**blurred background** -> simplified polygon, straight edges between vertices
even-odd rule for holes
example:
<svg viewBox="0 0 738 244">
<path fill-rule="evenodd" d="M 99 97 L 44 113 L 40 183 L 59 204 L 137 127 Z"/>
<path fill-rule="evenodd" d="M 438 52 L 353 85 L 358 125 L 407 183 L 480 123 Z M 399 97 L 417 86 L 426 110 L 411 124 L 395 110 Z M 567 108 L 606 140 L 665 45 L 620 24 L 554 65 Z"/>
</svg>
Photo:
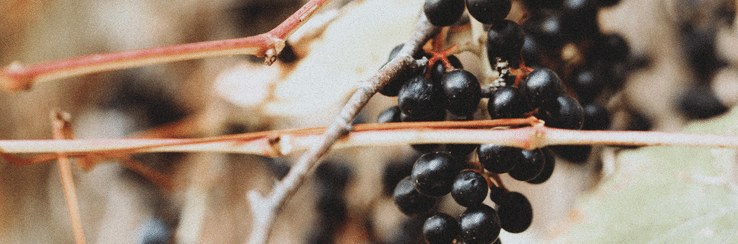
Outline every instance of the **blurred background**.
<svg viewBox="0 0 738 244">
<path fill-rule="evenodd" d="M 70 113 L 76 138 L 171 137 L 200 137 L 290 128 L 328 126 L 359 81 L 371 76 L 385 62 L 391 49 L 408 37 L 424 1 L 418 0 L 334 0 L 313 20 L 290 40 L 295 56 L 265 67 L 261 58 L 241 56 L 215 58 L 149 66 L 36 84 L 31 90 L 17 93 L 0 92 L 0 139 L 49 139 L 52 135 L 49 112 L 57 108 Z M 597 19 L 601 33 L 620 33 L 629 44 L 630 54 L 621 88 L 606 102 L 614 130 L 680 131 L 689 121 L 706 120 L 724 113 L 738 102 L 738 33 L 735 28 L 735 0 L 621 0 L 617 5 L 600 9 Z M 246 193 L 253 189 L 266 194 L 273 182 L 285 174 L 298 154 L 278 158 L 210 153 L 163 153 L 134 155 L 134 159 L 170 177 L 175 187 L 167 190 L 112 160 L 102 161 L 89 170 L 75 165 L 75 180 L 86 238 L 89 243 L 244 243 L 252 227 Z M 301 0 L 218 0 L 212 1 L 113 0 L 11 0 L 0 2 L 0 66 L 17 61 L 28 64 L 98 53 L 257 35 L 273 28 L 306 2 Z M 300 189 L 277 218 L 269 243 L 418 243 L 422 219 L 404 217 L 393 205 L 389 195 L 395 183 L 407 173 L 417 155 L 409 146 L 347 149 L 331 152 L 306 185 Z M 73 238 L 56 163 L 52 162 L 23 166 L 1 161 L 0 174 L 0 243 L 73 243 Z M 562 228 L 556 224 L 570 216 L 570 209 L 578 195 L 595 186 L 607 167 L 601 151 L 618 154 L 619 150 L 596 148 L 585 162 L 572 163 L 560 158 L 551 181 L 535 186 L 503 178 L 510 188 L 524 193 L 531 199 L 536 216 L 532 228 L 520 235 L 503 234 L 504 243 L 536 243 L 545 241 Z M 391 98 L 377 95 L 357 118 L 358 123 L 375 121 L 378 113 L 397 102 Z M 459 55 L 467 69 L 474 70 L 478 59 L 469 53 Z M 515 0 L 509 19 L 518 19 L 526 6 Z M 441 208 L 456 214 L 464 211 L 447 199 Z M 339 14 L 331 24 L 309 26 L 321 18 L 327 18 Z"/>
</svg>

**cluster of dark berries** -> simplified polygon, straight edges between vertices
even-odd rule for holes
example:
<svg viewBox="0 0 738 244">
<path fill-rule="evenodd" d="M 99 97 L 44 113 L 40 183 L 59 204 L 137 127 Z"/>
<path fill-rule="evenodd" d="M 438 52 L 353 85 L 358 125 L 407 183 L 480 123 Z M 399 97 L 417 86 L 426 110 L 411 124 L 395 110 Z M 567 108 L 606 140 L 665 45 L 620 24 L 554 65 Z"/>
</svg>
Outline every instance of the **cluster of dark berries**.
<svg viewBox="0 0 738 244">
<path fill-rule="evenodd" d="M 486 55 L 499 76 L 492 84 L 482 86 L 475 75 L 465 70 L 457 58 L 450 54 L 439 61 L 437 53 L 423 72 L 400 74 L 379 92 L 387 96 L 397 96 L 398 105 L 389 108 L 380 114 L 378 123 L 396 122 L 522 118 L 533 115 L 544 121 L 546 126 L 553 128 L 603 130 L 609 127 L 610 120 L 608 111 L 601 104 L 622 86 L 630 57 L 628 43 L 620 35 L 600 33 L 596 18 L 599 8 L 615 5 L 618 1 L 590 0 L 523 1 L 529 11 L 529 18 L 521 24 L 505 19 L 511 8 L 511 0 L 427 0 L 424 6 L 424 13 L 433 25 L 447 26 L 459 21 L 466 8 L 472 17 L 487 27 Z M 491 243 L 497 241 L 501 229 L 514 233 L 524 232 L 531 224 L 533 217 L 531 204 L 524 195 L 503 188 L 498 175 L 507 173 L 513 179 L 539 185 L 549 179 L 555 168 L 555 154 L 576 162 L 584 161 L 592 148 L 586 146 L 561 146 L 530 150 L 491 144 L 477 145 L 447 145 L 425 144 L 412 146 L 423 153 L 405 176 L 397 183 L 392 194 L 394 202 L 403 213 L 412 216 L 427 216 L 423 230 L 427 243 Z M 439 198 L 450 193 L 457 204 L 467 208 L 458 218 L 434 211 Z M 486 114 L 478 111 L 480 101 L 487 98 Z M 578 58 L 566 57 L 567 49 L 572 49 Z M 391 60 L 402 47 L 398 45 L 389 56 Z M 494 204 L 494 208 L 482 203 L 488 197 Z M 419 58 L 427 54 L 420 52 L 414 58 Z M 474 150 L 477 157 L 469 157 Z"/>
<path fill-rule="evenodd" d="M 395 188 L 392 196 L 395 204 L 404 213 L 411 216 L 427 216 L 423 228 L 423 235 L 428 243 L 458 243 L 491 243 L 497 240 L 502 229 L 512 233 L 519 233 L 524 231 L 532 224 L 533 214 L 531 204 L 525 196 L 517 192 L 510 192 L 505 189 L 488 183 L 488 171 L 468 167 L 465 161 L 453 156 L 448 152 L 426 153 L 416 160 L 410 175 L 402 179 Z M 457 219 L 445 213 L 433 212 L 439 198 L 450 193 L 455 202 L 467 209 Z M 488 195 L 495 204 L 496 209 L 482 203 Z M 541 158 L 531 159 L 543 163 L 547 158 L 540 154 Z M 521 163 L 517 168 L 528 167 Z"/>
<path fill-rule="evenodd" d="M 604 105 L 616 93 L 621 89 L 629 72 L 647 65 L 647 59 L 636 59 L 631 55 L 628 43 L 621 35 L 613 33 L 602 33 L 598 25 L 597 16 L 601 8 L 613 6 L 620 1 L 590 0 L 556 0 L 552 1 L 526 0 L 524 2 L 530 16 L 522 25 L 526 35 L 522 50 L 522 57 L 527 65 L 535 68 L 546 67 L 560 75 L 567 89 L 582 105 L 584 112 L 583 130 L 607 130 L 610 126 L 610 114 Z M 575 163 L 586 162 L 592 150 L 592 146 L 556 146 L 551 149 L 559 156 Z M 629 119 L 633 125 L 626 129 L 649 129 L 647 117 L 637 112 L 629 112 Z"/>
</svg>

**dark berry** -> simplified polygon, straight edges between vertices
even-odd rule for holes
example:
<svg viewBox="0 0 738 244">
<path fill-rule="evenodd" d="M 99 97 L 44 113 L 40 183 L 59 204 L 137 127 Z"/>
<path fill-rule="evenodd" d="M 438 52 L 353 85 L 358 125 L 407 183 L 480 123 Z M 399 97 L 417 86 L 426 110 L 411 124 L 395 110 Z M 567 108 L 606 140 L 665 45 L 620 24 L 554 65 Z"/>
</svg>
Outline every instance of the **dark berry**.
<svg viewBox="0 0 738 244">
<path fill-rule="evenodd" d="M 509 192 L 504 189 L 496 186 L 492 186 L 491 184 L 490 189 L 489 196 L 490 200 L 494 202 L 497 205 L 499 205 L 504 197 L 504 196 Z"/>
<path fill-rule="evenodd" d="M 454 23 L 459 20 L 464 12 L 465 8 L 464 0 L 426 0 L 424 4 L 424 12 L 430 23 L 436 26 L 448 26 Z"/>
<path fill-rule="evenodd" d="M 478 148 L 479 144 L 448 144 L 446 145 L 445 146 L 447 151 L 452 154 L 452 156 L 459 158 L 461 158 L 467 155 L 468 155 Z"/>
<path fill-rule="evenodd" d="M 582 128 L 584 130 L 605 130 L 609 128 L 610 121 L 610 117 L 607 109 L 603 106 L 597 103 L 590 103 L 583 106 L 584 114 L 584 122 Z"/>
<path fill-rule="evenodd" d="M 387 96 L 397 96 L 398 93 L 403 84 L 412 77 L 415 76 L 415 71 L 407 70 L 400 74 L 395 77 L 378 92 L 381 94 Z M 387 62 L 388 62 L 395 58 L 404 45 L 405 44 L 400 44 L 393 49 L 390 54 Z M 412 57 L 418 59 L 424 56 L 426 54 L 421 50 Z"/>
<path fill-rule="evenodd" d="M 565 93 L 563 85 L 557 74 L 553 71 L 546 68 L 537 69 L 528 74 L 528 77 L 520 83 L 520 90 L 528 98 L 530 105 L 534 108 L 538 108 L 543 104 L 554 100 L 558 97 Z"/>
<path fill-rule="evenodd" d="M 525 34 L 523 29 L 516 23 L 510 20 L 502 20 L 504 21 L 494 22 L 488 32 L 488 38 L 486 44 L 489 59 L 493 68 L 495 65 L 496 57 L 500 57 L 504 60 L 508 60 L 519 58 L 522 47 L 524 43 Z"/>
<path fill-rule="evenodd" d="M 323 188 L 329 188 L 341 190 L 347 185 L 352 175 L 352 170 L 348 165 L 334 162 L 327 161 L 317 166 L 315 173 L 316 180 L 321 184 Z"/>
<path fill-rule="evenodd" d="M 453 114 L 460 116 L 471 116 L 476 111 L 481 98 L 481 90 L 480 85 L 476 77 L 471 73 L 465 70 L 453 70 L 442 76 L 441 83 L 441 87 L 446 100 L 446 109 Z"/>
<path fill-rule="evenodd" d="M 382 112 L 380 114 L 377 118 L 377 123 L 402 122 L 401 121 L 401 111 L 399 107 L 400 106 L 393 106 L 386 109 Z"/>
<path fill-rule="evenodd" d="M 606 75 L 604 68 L 599 65 L 593 65 L 577 70 L 572 76 L 568 83 L 570 88 L 577 94 L 580 103 L 589 103 L 599 96 L 608 82 L 606 79 Z"/>
<path fill-rule="evenodd" d="M 509 13 L 512 5 L 511 0 L 466 0 L 466 6 L 468 10 L 470 15 L 475 18 L 479 22 L 487 24 L 491 24 L 495 22 L 503 20 Z"/>
<path fill-rule="evenodd" d="M 630 55 L 630 48 L 628 43 L 621 35 L 617 34 L 608 34 L 599 36 L 596 40 L 592 52 L 593 55 L 596 59 L 611 62 L 621 62 L 626 61 Z"/>
<path fill-rule="evenodd" d="M 428 79 L 422 76 L 415 76 L 409 80 L 403 85 L 398 94 L 398 104 L 403 113 L 411 117 L 418 118 L 423 118 L 431 115 L 442 109 L 446 109 L 443 105 L 443 97 L 438 88 Z"/>
<path fill-rule="evenodd" d="M 678 109 L 689 118 L 692 119 L 707 119 L 727 112 L 729 108 L 722 103 L 716 96 L 710 87 L 706 85 L 699 85 L 688 90 L 680 96 Z"/>
<path fill-rule="evenodd" d="M 513 169 L 517 163 L 523 160 L 522 149 L 518 148 L 491 144 L 482 144 L 478 149 L 478 155 L 480 164 L 482 164 L 484 168 L 491 172 L 499 174 L 506 173 Z"/>
<path fill-rule="evenodd" d="M 544 51 L 542 47 L 539 42 L 529 35 L 526 35 L 524 43 L 521 52 L 522 57 L 526 65 L 530 67 L 535 66 L 540 66 L 541 60 L 541 56 Z"/>
<path fill-rule="evenodd" d="M 581 128 L 584 120 L 584 111 L 580 104 L 573 98 L 567 95 L 558 96 L 556 100 L 543 104 L 538 111 L 539 118 L 545 121 L 545 126 L 556 128 L 577 130 Z"/>
<path fill-rule="evenodd" d="M 544 167 L 545 163 L 545 156 L 540 149 L 535 149 L 533 150 L 522 150 L 523 160 L 517 163 L 517 165 L 511 170 L 508 173 L 511 177 L 517 180 L 522 181 L 526 181 L 534 179 L 541 173 Z"/>
<path fill-rule="evenodd" d="M 454 200 L 460 205 L 466 207 L 472 207 L 481 204 L 487 196 L 488 186 L 486 178 L 478 172 L 472 171 L 462 171 L 456 176 L 451 193 Z"/>
<path fill-rule="evenodd" d="M 629 118 L 629 122 L 626 130 L 643 131 L 649 131 L 652 127 L 653 125 L 650 118 L 642 112 L 634 110 L 630 110 L 629 112 L 628 110 Z"/>
<path fill-rule="evenodd" d="M 388 196 L 391 196 L 394 189 L 401 180 L 406 177 L 410 175 L 413 166 L 416 159 L 417 158 L 409 157 L 406 159 L 402 159 L 398 161 L 392 161 L 387 163 L 384 168 L 382 173 L 383 193 Z"/>
<path fill-rule="evenodd" d="M 561 7 L 563 0 L 525 0 L 521 1 L 523 2 L 527 9 L 532 10 L 530 11 L 536 12 L 542 9 L 558 9 Z"/>
<path fill-rule="evenodd" d="M 463 164 L 455 158 L 450 155 L 452 154 L 445 152 L 436 152 L 422 155 L 415 163 L 412 170 L 411 175 L 414 184 L 417 191 L 423 194 L 431 196 L 439 197 L 444 195 L 450 193 L 455 178 L 459 171 L 463 168 Z"/>
<path fill-rule="evenodd" d="M 592 146 L 588 145 L 559 145 L 555 146 L 550 146 L 551 150 L 564 159 L 570 162 L 580 164 L 585 163 L 592 151 Z"/>
<path fill-rule="evenodd" d="M 567 39 L 574 40 L 580 40 L 586 38 L 596 37 L 600 32 L 597 20 L 598 7 L 596 1 L 598 0 L 564 0 L 562 7 L 562 11 L 563 35 L 567 37 Z"/>
<path fill-rule="evenodd" d="M 438 61 L 433 64 L 432 69 L 430 75 L 431 75 L 431 79 L 434 84 L 439 84 L 441 83 L 441 79 L 443 76 L 447 71 L 444 63 L 440 61 Z M 447 57 L 452 66 L 456 69 L 463 69 L 463 65 L 462 65 L 460 60 L 455 56 L 451 55 Z"/>
<path fill-rule="evenodd" d="M 546 182 L 551 176 L 554 170 L 555 166 L 555 159 L 553 151 L 552 152 L 550 148 L 546 147 L 541 149 L 545 157 L 545 162 L 543 169 L 539 175 L 535 178 L 526 182 L 534 184 L 540 184 Z"/>
<path fill-rule="evenodd" d="M 428 218 L 424 223 L 423 228 L 423 234 L 427 243 L 432 244 L 452 244 L 456 238 L 460 235 L 460 227 L 458 221 L 449 215 L 444 213 L 438 213 Z"/>
<path fill-rule="evenodd" d="M 718 50 L 717 43 L 717 35 L 715 32 L 708 29 L 696 27 L 694 25 L 686 24 L 680 29 L 682 48 L 688 62 L 695 73 L 698 80 L 706 80 L 720 68 L 725 66 L 729 63 L 722 58 Z"/>
<path fill-rule="evenodd" d="M 503 197 L 502 201 L 499 205 L 498 211 L 501 227 L 508 232 L 513 233 L 521 233 L 530 227 L 533 219 L 533 212 L 531 204 L 525 196 L 517 192 L 510 192 Z"/>
<path fill-rule="evenodd" d="M 471 208 L 469 208 L 461 214 L 460 219 L 461 234 L 463 241 L 467 244 L 486 244 L 491 243 L 498 239 L 501 228 L 501 223 L 499 217 L 494 209 L 484 204 Z"/>
<path fill-rule="evenodd" d="M 621 1 L 619 0 L 598 0 L 600 7 L 611 7 L 616 5 Z"/>
<path fill-rule="evenodd" d="M 436 204 L 436 198 L 424 195 L 418 192 L 415 188 L 412 180 L 410 176 L 407 176 L 397 184 L 393 193 L 393 201 L 400 211 L 409 216 L 415 216 L 429 213 Z"/>
<path fill-rule="evenodd" d="M 498 88 L 488 102 L 488 111 L 491 119 L 512 118 L 521 118 L 525 117 L 525 113 L 529 112 L 530 109 L 528 101 L 524 95 L 517 88 L 510 86 Z"/>
<path fill-rule="evenodd" d="M 563 28 L 560 15 L 554 11 L 547 11 L 533 16 L 522 24 L 527 37 L 529 36 L 535 40 L 543 47 L 547 50 L 552 50 L 561 48 L 564 44 Z"/>
</svg>

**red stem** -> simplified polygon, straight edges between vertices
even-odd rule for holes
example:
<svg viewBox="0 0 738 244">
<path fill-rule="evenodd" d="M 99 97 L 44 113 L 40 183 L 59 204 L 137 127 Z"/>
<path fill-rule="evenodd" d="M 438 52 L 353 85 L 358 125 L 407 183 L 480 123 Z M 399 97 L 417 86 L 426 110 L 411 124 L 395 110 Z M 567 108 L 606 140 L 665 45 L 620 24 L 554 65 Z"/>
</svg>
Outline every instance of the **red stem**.
<svg viewBox="0 0 738 244">
<path fill-rule="evenodd" d="M 14 63 L 0 71 L 0 85 L 5 89 L 12 92 L 30 89 L 34 82 L 59 79 L 99 72 L 137 67 L 154 64 L 221 56 L 234 55 L 255 55 L 261 57 L 267 56 L 266 64 L 271 64 L 284 46 L 284 41 L 311 16 L 331 0 L 311 0 L 279 25 L 267 33 L 242 38 L 201 42 L 150 48 L 89 55 L 26 66 L 19 63 Z"/>
</svg>

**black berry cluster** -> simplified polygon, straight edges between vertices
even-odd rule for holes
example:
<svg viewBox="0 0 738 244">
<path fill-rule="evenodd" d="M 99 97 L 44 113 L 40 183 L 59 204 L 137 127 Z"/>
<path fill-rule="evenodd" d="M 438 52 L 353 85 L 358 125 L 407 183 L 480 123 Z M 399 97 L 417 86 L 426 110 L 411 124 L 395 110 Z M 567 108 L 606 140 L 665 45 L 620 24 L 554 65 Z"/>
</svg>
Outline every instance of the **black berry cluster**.
<svg viewBox="0 0 738 244">
<path fill-rule="evenodd" d="M 378 123 L 398 122 L 521 118 L 535 116 L 544 121 L 547 127 L 577 130 L 581 129 L 598 130 L 608 129 L 610 122 L 609 113 L 600 103 L 622 85 L 625 62 L 630 58 L 628 43 L 619 34 L 600 34 L 596 19 L 599 8 L 615 5 L 617 1 L 571 0 L 549 1 L 523 1 L 529 11 L 529 18 L 519 23 L 505 19 L 511 9 L 511 0 L 427 0 L 423 11 L 433 25 L 448 26 L 457 22 L 467 9 L 471 17 L 484 24 L 487 29 L 486 54 L 491 66 L 498 74 L 497 79 L 489 84 L 481 84 L 475 75 L 463 69 L 462 63 L 450 53 L 426 49 L 414 57 L 428 57 L 430 61 L 426 70 L 398 75 L 380 92 L 387 96 L 397 96 L 397 106 L 390 107 L 380 114 Z M 577 162 L 584 161 L 592 148 L 584 146 L 560 146 L 530 150 L 493 144 L 473 145 L 449 145 L 424 144 L 411 146 L 424 154 L 415 161 L 408 173 L 395 175 L 392 181 L 387 180 L 385 184 L 396 183 L 392 196 L 395 204 L 404 214 L 426 218 L 423 233 L 428 243 L 487 243 L 500 242 L 498 237 L 501 230 L 518 234 L 529 228 L 533 219 L 533 211 L 530 203 L 524 195 L 506 190 L 501 181 L 499 174 L 507 174 L 513 179 L 534 184 L 544 183 L 552 176 L 555 166 L 555 154 Z M 438 199 L 448 194 L 466 210 L 458 217 L 435 211 Z M 566 48 L 578 50 L 579 62 L 570 62 L 563 54 Z M 390 55 L 391 60 L 402 46 L 397 46 Z M 495 208 L 483 203 L 488 196 Z M 487 99 L 486 108 L 482 104 L 483 99 Z"/>
</svg>

